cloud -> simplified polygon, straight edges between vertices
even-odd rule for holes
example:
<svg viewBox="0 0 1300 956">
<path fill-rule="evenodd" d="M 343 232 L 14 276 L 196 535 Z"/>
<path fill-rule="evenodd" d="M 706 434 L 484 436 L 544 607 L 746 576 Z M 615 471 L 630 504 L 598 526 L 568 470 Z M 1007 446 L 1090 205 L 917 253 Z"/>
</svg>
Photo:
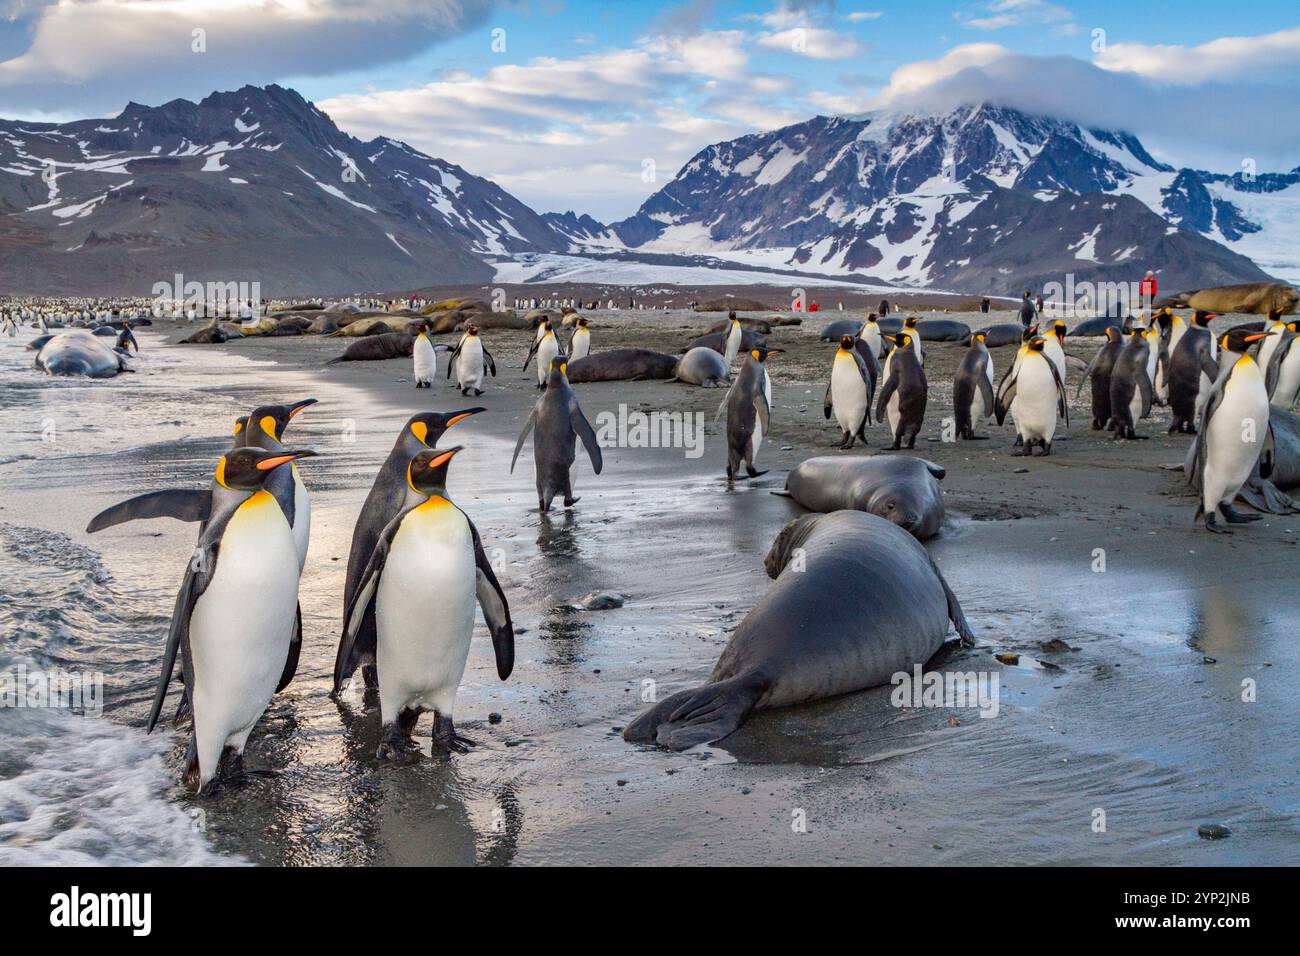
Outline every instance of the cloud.
<svg viewBox="0 0 1300 956">
<path fill-rule="evenodd" d="M 1300 27 L 1254 37 L 1225 37 L 1188 48 L 1176 45 L 1147 45 L 1135 43 L 1106 44 L 1095 58 L 1096 65 L 1110 71 L 1136 74 L 1161 83 L 1181 85 L 1199 85 L 1208 80 L 1246 80 L 1270 82 L 1294 81 L 1300 77 Z"/>
<path fill-rule="evenodd" d="M 128 99 L 153 100 L 204 95 L 212 90 L 297 76 L 324 75 L 406 58 L 485 21 L 492 0 L 387 0 L 382 4 L 364 4 L 348 0 L 296 0 L 272 4 L 261 0 L 78 0 L 6 0 L 7 43 L 0 45 L 0 93 L 7 110 L 57 111 L 74 105 L 81 114 L 120 109 Z"/>
<path fill-rule="evenodd" d="M 873 21 L 879 19 L 885 15 L 882 11 L 853 11 L 845 14 L 845 19 L 851 22 L 858 22 Z"/>
<path fill-rule="evenodd" d="M 1056 32 L 1077 33 L 1072 13 L 1064 7 L 1041 0 L 993 0 L 982 5 L 978 15 L 968 11 L 958 11 L 953 16 L 963 25 L 969 28 L 986 31 L 993 31 L 1010 27 L 1048 24 L 1054 26 Z"/>
<path fill-rule="evenodd" d="M 826 29 L 799 26 L 761 36 L 758 42 L 764 47 L 794 53 L 818 60 L 847 59 L 864 53 L 864 47 L 850 36 Z"/>
<path fill-rule="evenodd" d="M 1227 83 L 1213 75 L 1198 76 L 1198 85 L 1172 84 L 1134 73 L 1103 69 L 1086 61 L 1064 56 L 1045 57 L 1022 55 L 994 43 L 958 46 L 936 60 L 911 63 L 894 71 L 887 86 L 866 104 L 869 109 L 944 111 L 973 102 L 993 102 L 1041 115 L 1064 118 L 1088 127 L 1127 131 L 1137 135 L 1154 154 L 1172 164 L 1236 170 L 1244 158 L 1255 158 L 1261 170 L 1290 169 L 1300 163 L 1300 127 L 1288 120 L 1300 113 L 1300 91 L 1295 84 Z M 1199 74 L 1185 63 L 1184 73 Z"/>
</svg>

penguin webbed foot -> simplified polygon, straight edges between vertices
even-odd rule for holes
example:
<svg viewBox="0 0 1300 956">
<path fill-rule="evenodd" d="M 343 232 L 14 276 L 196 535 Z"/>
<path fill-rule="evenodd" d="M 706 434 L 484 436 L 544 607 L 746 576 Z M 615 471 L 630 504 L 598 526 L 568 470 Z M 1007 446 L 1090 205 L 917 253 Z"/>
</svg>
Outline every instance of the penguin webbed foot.
<svg viewBox="0 0 1300 956">
<path fill-rule="evenodd" d="M 1243 512 L 1239 511 L 1229 504 L 1224 503 L 1220 505 L 1220 509 L 1223 513 L 1225 520 L 1231 524 L 1248 524 L 1262 519 L 1263 515 Z"/>
<path fill-rule="evenodd" d="M 469 752 L 471 748 L 478 746 L 477 742 L 456 732 L 452 718 L 440 714 L 435 711 L 435 715 L 431 755 L 436 757 L 448 755 L 452 753 L 464 754 Z"/>
<path fill-rule="evenodd" d="M 1217 521 L 1217 514 L 1213 510 L 1205 514 L 1204 523 L 1206 530 L 1218 534 L 1231 534 L 1232 532 L 1228 529 L 1219 525 Z"/>
</svg>

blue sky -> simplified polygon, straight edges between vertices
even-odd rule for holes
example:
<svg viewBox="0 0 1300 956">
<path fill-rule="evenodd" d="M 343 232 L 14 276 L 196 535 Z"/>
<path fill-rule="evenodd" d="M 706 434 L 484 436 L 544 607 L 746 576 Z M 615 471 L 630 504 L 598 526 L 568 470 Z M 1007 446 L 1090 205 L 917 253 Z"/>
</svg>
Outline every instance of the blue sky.
<svg viewBox="0 0 1300 956">
<path fill-rule="evenodd" d="M 1101 127 L 1130 130 L 1162 160 L 1231 171 L 1248 155 L 1264 170 L 1296 167 L 1300 157 L 1300 15 L 1294 2 L 1103 3 L 1038 0 L 982 0 L 966 3 L 793 0 L 689 0 L 679 3 L 578 0 L 277 0 L 0 0 L 0 114 L 36 120 L 115 115 L 128 100 L 156 103 L 251 83 L 292 85 L 357 136 L 391 135 L 494 180 L 540 210 L 573 208 L 609 220 L 629 214 L 698 150 L 713 142 L 796 122 L 818 113 L 947 109 L 964 102 L 988 99 Z M 654 182 L 641 176 L 647 160 L 657 169 Z"/>
</svg>

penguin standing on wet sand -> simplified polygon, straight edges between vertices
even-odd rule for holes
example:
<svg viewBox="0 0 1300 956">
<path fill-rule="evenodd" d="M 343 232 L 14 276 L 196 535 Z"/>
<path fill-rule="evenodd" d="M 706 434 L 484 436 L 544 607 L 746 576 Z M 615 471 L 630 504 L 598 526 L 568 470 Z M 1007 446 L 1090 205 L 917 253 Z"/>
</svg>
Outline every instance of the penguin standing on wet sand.
<svg viewBox="0 0 1300 956">
<path fill-rule="evenodd" d="M 1092 430 L 1101 430 L 1107 427 L 1111 419 L 1110 389 L 1114 365 L 1124 346 L 1123 336 L 1116 326 L 1108 326 L 1105 331 L 1106 342 L 1100 347 L 1087 368 L 1076 392 L 1076 398 L 1086 380 L 1091 386 Z"/>
<path fill-rule="evenodd" d="M 824 417 L 830 419 L 833 410 L 838 425 L 843 434 L 842 440 L 831 447 L 851 449 L 859 437 L 866 444 L 865 426 L 871 422 L 870 411 L 874 397 L 875 379 L 857 348 L 855 338 L 851 335 L 841 337 L 840 346 L 833 359 L 832 371 L 824 399 Z"/>
<path fill-rule="evenodd" d="M 1200 495 L 1196 517 L 1203 517 L 1206 529 L 1220 534 L 1229 531 L 1216 523 L 1220 510 L 1228 523 L 1237 524 L 1259 520 L 1262 515 L 1237 512 L 1231 503 L 1259 461 L 1269 434 L 1270 405 L 1263 375 L 1255 359 L 1247 351 L 1252 343 L 1265 339 L 1270 333 L 1238 328 L 1230 331 L 1219 339 L 1225 362 L 1207 401 L 1200 430 L 1189 454 L 1188 480 L 1200 482 Z"/>
<path fill-rule="evenodd" d="M 982 332 L 976 332 L 971 337 L 970 344 L 956 373 L 953 385 L 953 396 L 956 430 L 959 437 L 968 440 L 974 440 L 981 436 L 975 434 L 974 423 L 995 415 L 994 372 L 992 360 L 986 345 L 986 335 Z"/>
<path fill-rule="evenodd" d="M 567 377 L 567 359 L 558 355 L 551 359 L 545 394 L 537 400 L 518 438 L 511 463 L 512 472 L 525 439 L 531 430 L 536 429 L 533 445 L 535 480 L 540 512 L 548 513 L 555 495 L 562 494 L 565 507 L 569 507 L 581 500 L 572 493 L 572 479 L 577 440 L 581 440 L 588 454 L 595 473 L 600 475 L 603 465 L 603 457 L 594 431 L 585 417 Z"/>
<path fill-rule="evenodd" d="M 361 577 L 385 527 L 401 511 L 407 492 L 406 475 L 411 460 L 420 452 L 434 448 L 445 432 L 458 423 L 486 409 L 475 407 L 446 413 L 436 412 L 421 413 L 411 417 L 404 425 L 375 479 L 354 525 L 346 573 L 343 605 L 345 614 L 352 605 L 361 581 Z M 360 665 L 366 686 L 377 686 L 374 671 L 376 632 L 373 611 L 364 612 L 347 648 L 341 645 L 336 656 L 332 694 L 336 695 Z"/>
<path fill-rule="evenodd" d="M 432 753 L 464 752 L 475 743 L 457 733 L 453 721 L 454 702 L 465 668 L 474 627 L 474 603 L 480 604 L 492 639 L 500 680 L 508 679 L 514 663 L 514 637 L 508 604 L 472 520 L 448 499 L 446 478 L 449 463 L 462 447 L 418 452 L 407 465 L 405 496 L 399 513 L 384 527 L 367 561 L 358 588 L 346 611 L 339 657 L 349 657 L 364 618 L 372 611 L 377 627 L 376 665 L 383 735 L 376 756 L 383 760 L 411 749 L 411 736 L 420 714 L 432 710 L 434 718 Z"/>
<path fill-rule="evenodd" d="M 184 773 L 185 783 L 200 792 L 209 791 L 228 757 L 240 764 L 247 739 L 275 692 L 288 655 L 298 596 L 298 563 L 292 530 L 284 512 L 288 504 L 263 487 L 268 476 L 282 466 L 314 452 L 294 450 L 275 452 L 249 445 L 229 452 L 219 461 L 214 478 L 222 488 L 240 493 L 223 499 L 223 508 L 211 514 L 188 566 L 173 611 L 161 672 L 147 724 L 150 733 L 156 725 L 180 652 L 186 689 L 193 715 L 193 731 Z"/>
<path fill-rule="evenodd" d="M 896 346 L 890 353 L 884 383 L 877 402 L 876 417 L 888 421 L 890 432 L 894 440 L 890 450 L 899 450 L 905 440 L 907 449 L 914 448 L 916 437 L 922 425 L 928 397 L 928 385 L 924 372 L 915 352 L 918 335 L 904 327 L 897 335 L 885 338 Z"/>
<path fill-rule="evenodd" d="M 1135 425 L 1141 419 L 1148 417 L 1152 403 L 1152 384 L 1148 374 L 1149 346 L 1145 331 L 1138 328 L 1131 328 L 1127 341 L 1117 357 L 1112 373 L 1110 393 L 1111 419 L 1110 426 L 1116 438 L 1129 439 L 1146 438 L 1136 434 Z"/>
<path fill-rule="evenodd" d="M 578 317 L 575 324 L 575 329 L 571 336 L 569 346 L 569 360 L 574 361 L 586 357 L 590 354 L 591 340 L 588 318 Z"/>
<path fill-rule="evenodd" d="M 728 393 L 715 415 L 715 422 L 725 407 L 727 414 L 727 447 L 728 457 L 726 472 L 728 481 L 736 480 L 742 462 L 747 473 L 740 478 L 755 478 L 767 473 L 756 469 L 755 462 L 765 436 L 770 432 L 771 384 L 764 364 L 769 355 L 781 353 L 782 349 L 758 347 L 750 350 Z"/>
<path fill-rule="evenodd" d="M 448 378 L 455 372 L 458 386 L 463 396 L 468 396 L 472 391 L 475 396 L 483 394 L 482 383 L 487 372 L 496 378 L 496 370 L 494 358 L 484 345 L 477 324 L 468 324 L 460 340 L 450 356 L 448 364 Z"/>
<path fill-rule="evenodd" d="M 413 373 L 416 388 L 431 388 L 437 373 L 437 354 L 439 350 L 445 350 L 447 346 L 434 344 L 432 337 L 432 325 L 426 320 L 421 323 L 413 344 Z"/>
<path fill-rule="evenodd" d="M 727 366 L 730 370 L 738 355 L 742 346 L 744 330 L 734 311 L 728 312 L 728 318 L 730 323 L 725 343 L 724 356 Z"/>
<path fill-rule="evenodd" d="M 546 329 L 534 342 L 523 365 L 524 370 L 536 356 L 537 387 L 544 390 L 546 387 L 554 359 L 560 355 L 558 344 L 554 331 L 548 325 Z"/>
<path fill-rule="evenodd" d="M 1041 446 L 1043 457 L 1050 454 L 1059 415 L 1068 427 L 1068 409 L 1063 383 L 1055 365 L 1044 353 L 1045 342 L 1040 336 L 1023 345 L 1017 364 L 1012 373 L 1001 385 L 996 404 L 996 419 L 1001 426 L 1012 402 L 1016 402 L 1015 423 L 1020 439 L 1020 450 L 1012 453 L 1017 456 L 1032 456 L 1035 443 Z"/>
<path fill-rule="evenodd" d="M 131 324 L 127 321 L 123 321 L 121 330 L 117 337 L 115 347 L 129 352 L 133 348 L 137 355 L 139 352 L 139 345 L 131 329 Z"/>
<path fill-rule="evenodd" d="M 1169 360 L 1169 400 L 1172 416 L 1169 433 L 1181 432 L 1195 434 L 1199 417 L 1218 374 L 1217 340 L 1207 325 L 1218 314 L 1197 310 L 1176 345 L 1172 347 Z"/>
</svg>

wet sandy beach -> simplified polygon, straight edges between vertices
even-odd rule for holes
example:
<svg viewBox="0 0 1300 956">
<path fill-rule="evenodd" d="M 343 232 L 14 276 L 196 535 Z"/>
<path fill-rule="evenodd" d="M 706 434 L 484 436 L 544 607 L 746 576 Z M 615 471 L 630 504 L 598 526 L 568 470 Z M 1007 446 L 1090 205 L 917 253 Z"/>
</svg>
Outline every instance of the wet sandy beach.
<svg viewBox="0 0 1300 956">
<path fill-rule="evenodd" d="M 511 476 L 508 458 L 537 393 L 520 368 L 532 332 L 486 332 L 499 372 L 480 399 L 412 387 L 410 359 L 325 366 L 351 339 L 250 339 L 223 346 L 170 346 L 192 328 L 144 331 L 137 375 L 96 383 L 49 382 L 33 370 L 19 339 L 0 342 L 0 424 L 13 439 L 0 454 L 2 571 L 16 586 L 0 605 L 7 655 L 104 672 L 107 708 L 122 760 L 55 771 L 20 753 L 0 758 L 0 795 L 87 782 L 77 799 L 32 795 L 0 820 L 0 860 L 113 859 L 125 838 L 113 833 L 114 787 L 135 781 L 125 803 L 153 802 L 129 842 L 133 862 L 200 862 L 218 856 L 262 864 L 613 863 L 1260 864 L 1293 862 L 1300 852 L 1295 627 L 1300 598 L 1291 584 L 1300 519 L 1270 517 L 1228 538 L 1200 532 L 1181 478 L 1158 467 L 1182 458 L 1188 438 L 1165 436 L 1166 410 L 1139 429 L 1150 440 L 1119 443 L 1089 429 L 1085 392 L 1049 459 L 1010 458 L 1012 427 L 981 429 L 991 440 L 950 444 L 938 440 L 962 346 L 925 343 L 931 402 L 916 453 L 945 465 L 948 521 L 930 546 L 981 642 L 947 657 L 944 669 L 998 673 L 999 715 L 983 720 L 974 709 L 895 709 L 889 687 L 756 717 L 720 746 L 677 755 L 625 744 L 619 732 L 640 710 L 646 680 L 663 696 L 704 681 L 731 631 L 769 584 L 761 562 L 776 532 L 800 509 L 775 495 L 790 468 L 840 437 L 821 409 L 833 345 L 816 341 L 829 312 L 774 332 L 772 433 L 759 458 L 766 476 L 727 488 L 721 423 L 711 424 L 723 392 L 658 381 L 575 385 L 587 417 L 627 409 L 702 412 L 708 424 L 701 458 L 676 449 L 607 448 L 602 476 L 579 457 L 575 510 L 538 515 L 528 445 Z M 234 419 L 255 403 L 318 397 L 288 435 L 322 455 L 302 466 L 313 500 L 311 549 L 302 581 L 304 652 L 295 683 L 275 699 L 249 744 L 248 766 L 273 772 L 196 802 L 174 782 L 185 741 L 173 729 L 144 741 L 143 726 L 171 607 L 195 529 L 157 520 L 85 535 L 88 517 L 117 500 L 152 488 L 204 485 Z M 421 409 L 487 406 L 441 442 L 468 446 L 452 465 L 450 490 L 496 555 L 517 629 L 515 673 L 500 683 L 481 622 L 457 703 L 457 727 L 481 746 L 448 762 L 429 759 L 427 717 L 416 735 L 426 755 L 413 767 L 379 766 L 377 706 L 353 688 L 338 705 L 328 697 L 351 528 L 373 477 L 404 418 Z M 675 353 L 718 315 L 594 312 L 593 349 L 632 344 Z M 623 608 L 580 612 L 568 606 L 596 589 L 626 595 Z M 1198 840 L 1198 823 L 1226 823 L 1230 840 Z M 69 752 L 90 717 L 56 727 Z M 859 454 L 880 452 L 886 429 L 875 425 Z M 43 752 L 38 727 L 24 727 L 32 754 Z M 992 351 L 999 378 L 1014 351 Z M 1069 345 L 1086 362 L 1098 340 Z M 1257 685 L 1257 701 L 1242 702 L 1245 679 Z M 60 603 L 52 620 L 39 604 Z"/>
</svg>

